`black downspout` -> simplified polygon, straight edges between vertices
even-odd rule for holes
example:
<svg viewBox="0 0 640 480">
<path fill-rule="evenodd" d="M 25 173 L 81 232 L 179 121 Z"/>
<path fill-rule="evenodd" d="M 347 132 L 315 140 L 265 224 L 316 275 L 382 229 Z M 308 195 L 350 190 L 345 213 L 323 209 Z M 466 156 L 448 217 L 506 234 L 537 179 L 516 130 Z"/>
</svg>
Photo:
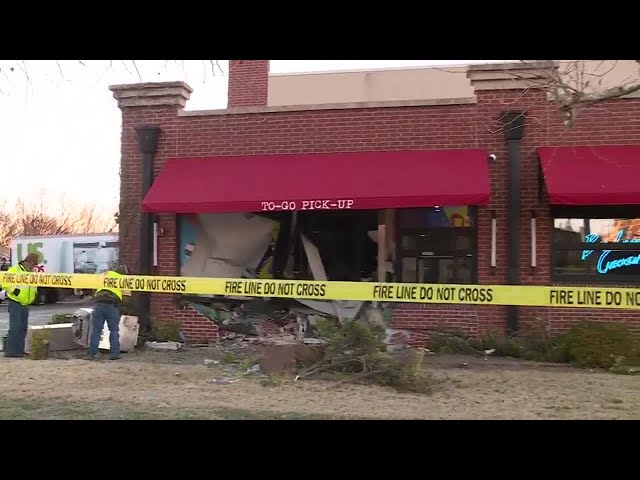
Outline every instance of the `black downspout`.
<svg viewBox="0 0 640 480">
<path fill-rule="evenodd" d="M 520 250 L 519 233 L 520 228 L 521 194 L 521 144 L 524 133 L 524 113 L 518 112 L 509 112 L 502 115 L 502 121 L 507 149 L 508 175 L 508 216 L 507 221 L 509 226 L 508 231 L 509 244 L 508 273 L 508 283 L 515 286 L 520 284 L 519 271 Z M 511 304 L 508 308 L 507 325 L 507 335 L 515 335 L 518 330 L 518 307 Z"/>
<path fill-rule="evenodd" d="M 137 127 L 136 130 L 140 152 L 142 153 L 142 167 L 141 200 L 146 196 L 153 182 L 154 176 L 154 161 L 157 150 L 160 131 L 160 127 L 150 126 Z M 152 271 L 153 243 L 153 219 L 152 214 L 141 212 L 140 219 L 139 272 L 135 272 L 140 275 L 151 275 Z M 139 305 L 138 319 L 142 332 L 145 333 L 150 330 L 150 294 L 143 292 L 139 294 Z"/>
</svg>

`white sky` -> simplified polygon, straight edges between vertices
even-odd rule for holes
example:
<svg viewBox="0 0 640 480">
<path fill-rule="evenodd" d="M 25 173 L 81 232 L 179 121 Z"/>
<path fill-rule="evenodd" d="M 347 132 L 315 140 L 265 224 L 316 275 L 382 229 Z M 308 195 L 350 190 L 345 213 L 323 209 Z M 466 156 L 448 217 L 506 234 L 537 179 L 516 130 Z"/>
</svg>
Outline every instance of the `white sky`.
<svg viewBox="0 0 640 480">
<path fill-rule="evenodd" d="M 108 88 L 111 84 L 181 80 L 185 81 L 195 90 L 187 105 L 187 110 L 226 108 L 228 61 L 219 61 L 223 74 L 206 61 L 169 61 L 149 60 L 132 62 L 116 60 L 112 62 L 103 60 L 80 61 L 10 61 L 0 60 L 0 176 L 2 187 L 0 191 L 0 207 L 5 199 L 11 202 L 19 198 L 29 201 L 40 197 L 43 187 L 57 208 L 59 195 L 63 193 L 78 204 L 97 205 L 101 211 L 116 212 L 119 194 L 120 132 L 121 124 L 120 112 Z M 272 73 L 465 64 L 488 62 L 484 60 L 325 60 L 271 60 Z"/>
</svg>

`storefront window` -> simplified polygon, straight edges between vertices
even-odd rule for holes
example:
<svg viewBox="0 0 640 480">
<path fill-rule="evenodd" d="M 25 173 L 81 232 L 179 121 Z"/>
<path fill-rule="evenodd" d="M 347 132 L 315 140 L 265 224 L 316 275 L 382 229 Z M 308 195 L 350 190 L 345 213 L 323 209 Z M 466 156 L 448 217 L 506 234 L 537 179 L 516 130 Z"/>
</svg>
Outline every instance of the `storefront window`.
<svg viewBox="0 0 640 480">
<path fill-rule="evenodd" d="M 298 212 L 294 223 L 291 213 L 265 214 L 247 214 L 241 213 L 182 215 L 178 216 L 179 234 L 179 261 L 181 275 L 193 277 L 230 278 L 282 278 L 308 280 L 322 278 L 339 281 L 352 281 L 371 280 L 376 273 L 377 263 L 377 247 L 374 239 L 378 224 L 378 211 L 353 210 L 343 211 Z M 285 246 L 279 249 L 278 244 L 283 238 L 287 238 Z"/>
<path fill-rule="evenodd" d="M 476 254 L 477 236 L 475 207 L 442 207 L 397 210 L 398 280 L 402 282 L 417 283 L 474 283 L 476 279 Z"/>
<path fill-rule="evenodd" d="M 316 247 L 327 279 L 338 281 L 354 281 L 371 280 L 376 273 L 377 263 L 377 247 L 373 237 L 368 234 L 377 230 L 378 212 L 373 210 L 357 210 L 351 211 L 299 212 L 298 217 L 298 232 L 303 235 Z M 306 279 L 314 279 L 311 262 L 305 252 L 305 248 L 301 236 L 297 236 L 295 251 L 300 253 L 300 260 L 295 266 L 299 265 L 303 268 L 294 268 L 295 278 Z"/>
<path fill-rule="evenodd" d="M 552 255 L 552 272 L 555 279 L 581 279 L 600 282 L 640 281 L 640 215 L 636 212 L 630 212 L 626 215 L 604 217 L 602 212 L 594 214 L 585 208 L 583 216 L 574 211 L 572 216 L 554 215 L 553 222 Z"/>
</svg>

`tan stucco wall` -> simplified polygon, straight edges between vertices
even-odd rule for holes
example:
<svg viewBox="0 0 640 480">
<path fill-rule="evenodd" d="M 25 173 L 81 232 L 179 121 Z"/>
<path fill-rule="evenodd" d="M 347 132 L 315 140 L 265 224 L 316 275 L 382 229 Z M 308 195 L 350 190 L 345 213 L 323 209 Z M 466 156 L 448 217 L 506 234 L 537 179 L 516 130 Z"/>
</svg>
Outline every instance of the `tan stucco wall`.
<svg viewBox="0 0 640 480">
<path fill-rule="evenodd" d="M 269 76 L 268 99 L 268 106 L 299 105 L 335 103 L 394 101 L 473 97 L 474 93 L 466 74 L 466 67 L 447 67 L 446 69 L 432 68 L 420 68 L 343 72 L 333 72 L 298 74 L 278 74 Z"/>
<path fill-rule="evenodd" d="M 474 90 L 467 75 L 467 66 L 453 67 L 407 68 L 363 71 L 330 72 L 295 74 L 269 74 L 267 106 L 318 105 L 363 102 L 401 101 L 464 98 L 474 97 Z M 572 84 L 576 84 L 576 79 L 580 78 L 583 85 L 586 79 L 591 79 L 585 90 L 589 91 L 604 89 L 640 78 L 638 63 L 632 60 L 572 61 L 559 61 L 559 72 Z M 588 75 L 576 76 L 576 61 L 580 64 L 579 71 Z M 640 97 L 640 92 L 632 95 Z"/>
</svg>

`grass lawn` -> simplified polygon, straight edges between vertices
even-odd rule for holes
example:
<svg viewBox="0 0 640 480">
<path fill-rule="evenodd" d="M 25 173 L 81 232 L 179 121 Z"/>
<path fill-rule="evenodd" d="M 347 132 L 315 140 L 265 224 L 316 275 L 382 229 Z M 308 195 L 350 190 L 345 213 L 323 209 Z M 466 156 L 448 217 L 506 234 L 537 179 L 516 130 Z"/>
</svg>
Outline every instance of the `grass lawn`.
<svg viewBox="0 0 640 480">
<path fill-rule="evenodd" d="M 203 409 L 193 410 L 172 407 L 151 409 L 125 405 L 109 402 L 65 402 L 57 400 L 35 400 L 9 399 L 0 399 L 0 420 L 316 420 L 335 419 L 330 416 L 326 416 L 291 413 L 287 414 L 283 413 L 253 411 L 230 408 Z"/>
</svg>

